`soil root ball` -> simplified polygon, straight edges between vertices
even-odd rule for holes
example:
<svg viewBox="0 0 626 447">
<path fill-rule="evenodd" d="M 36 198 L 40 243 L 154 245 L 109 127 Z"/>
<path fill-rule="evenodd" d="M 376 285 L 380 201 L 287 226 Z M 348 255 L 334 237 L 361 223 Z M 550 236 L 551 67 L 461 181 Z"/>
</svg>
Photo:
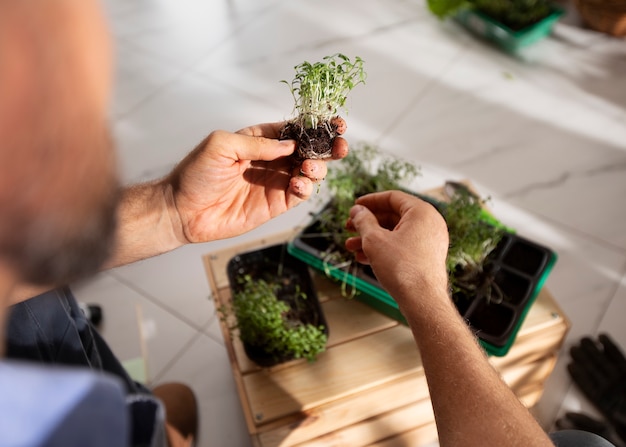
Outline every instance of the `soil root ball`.
<svg viewBox="0 0 626 447">
<path fill-rule="evenodd" d="M 328 159 L 333 157 L 333 145 L 336 137 L 344 133 L 347 127 L 344 119 L 339 117 L 335 117 L 329 121 L 322 122 L 315 128 L 305 128 L 301 120 L 297 119 L 288 122 L 281 132 L 280 139 L 292 139 L 296 141 L 297 145 L 297 158 L 302 160 L 307 159 Z"/>
</svg>

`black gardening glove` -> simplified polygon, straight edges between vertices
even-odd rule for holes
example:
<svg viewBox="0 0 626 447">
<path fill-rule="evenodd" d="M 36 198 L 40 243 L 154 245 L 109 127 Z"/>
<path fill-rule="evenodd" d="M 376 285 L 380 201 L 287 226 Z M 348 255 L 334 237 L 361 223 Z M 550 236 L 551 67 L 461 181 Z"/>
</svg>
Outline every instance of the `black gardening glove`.
<svg viewBox="0 0 626 447">
<path fill-rule="evenodd" d="M 568 365 L 568 370 L 577 386 L 604 416 L 608 422 L 623 441 L 626 442 L 626 358 L 621 351 L 606 334 L 600 334 L 597 341 L 587 337 L 582 338 L 579 345 L 571 348 L 570 353 L 573 361 Z"/>
</svg>

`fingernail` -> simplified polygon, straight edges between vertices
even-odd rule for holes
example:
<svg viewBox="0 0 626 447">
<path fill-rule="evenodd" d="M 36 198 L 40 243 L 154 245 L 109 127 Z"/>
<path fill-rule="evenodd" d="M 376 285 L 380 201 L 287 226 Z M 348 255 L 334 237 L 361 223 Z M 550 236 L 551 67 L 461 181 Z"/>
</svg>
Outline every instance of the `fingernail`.
<svg viewBox="0 0 626 447">
<path fill-rule="evenodd" d="M 350 217 L 352 218 L 359 214 L 360 213 L 365 210 L 365 207 L 361 205 L 355 205 L 351 208 L 350 213 Z"/>
</svg>

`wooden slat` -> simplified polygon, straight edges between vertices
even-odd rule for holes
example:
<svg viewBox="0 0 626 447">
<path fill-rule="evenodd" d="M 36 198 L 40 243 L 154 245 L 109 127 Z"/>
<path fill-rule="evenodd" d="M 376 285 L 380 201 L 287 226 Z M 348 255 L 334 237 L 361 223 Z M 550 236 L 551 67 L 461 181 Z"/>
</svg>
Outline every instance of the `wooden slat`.
<svg viewBox="0 0 626 447">
<path fill-rule="evenodd" d="M 377 442 L 371 444 L 367 447 L 408 447 L 406 446 L 417 447 L 434 442 L 438 438 L 436 425 L 433 421 L 429 423 L 398 434 Z M 524 396 L 520 397 L 522 401 L 527 400 L 536 401 L 541 393 L 542 389 L 541 385 L 536 385 L 533 389 L 529 389 Z M 357 447 L 364 444 L 357 444 L 355 445 L 350 445 L 350 447 Z M 322 447 L 324 444 L 313 444 Z M 338 446 L 343 444 L 332 444 L 330 445 Z M 347 447 L 349 444 L 345 444 Z"/>
<path fill-rule="evenodd" d="M 260 438 L 264 447 L 289 446 L 309 440 L 380 414 L 411 403 L 417 400 L 428 399 L 428 391 L 425 377 L 421 374 L 416 374 L 406 378 L 400 379 L 374 388 L 366 392 L 348 396 L 333 401 L 302 413 L 299 419 L 285 423 L 281 420 L 261 428 Z"/>
<path fill-rule="evenodd" d="M 298 363 L 289 368 L 270 372 L 261 371 L 244 376 L 244 383 L 253 414 L 263 416 L 256 421 L 266 422 L 296 412 L 303 411 L 328 402 L 402 377 L 421 368 L 421 362 L 410 330 L 406 327 L 398 325 L 386 330 L 354 340 L 350 343 L 332 347 L 320 355 L 315 363 Z"/>
<path fill-rule="evenodd" d="M 417 447 L 434 442 L 438 439 L 437 427 L 434 421 L 414 429 L 389 438 L 385 440 L 372 444 L 368 447 Z"/>
<path fill-rule="evenodd" d="M 428 424 L 434 420 L 432 407 L 430 399 L 426 398 L 411 404 L 389 411 L 339 430 L 298 445 L 298 447 L 331 446 L 349 446 L 353 447 L 364 446 L 416 428 Z M 409 393 L 410 389 L 404 392 Z"/>
<path fill-rule="evenodd" d="M 328 346 L 333 346 L 351 341 L 373 333 L 399 325 L 398 322 L 378 312 L 373 312 L 369 306 L 353 299 L 337 298 L 321 304 L 329 325 L 329 335 Z"/>
<path fill-rule="evenodd" d="M 381 412 L 377 415 L 328 434 L 297 445 L 298 447 L 329 446 L 364 446 L 387 439 L 394 436 L 398 433 L 404 433 L 428 425 L 435 419 L 429 397 L 420 397 L 411 403 L 386 412 Z M 506 373 L 503 379 L 510 384 L 520 384 L 513 389 L 527 405 L 534 405 L 541 393 L 535 392 L 542 389 L 543 382 L 552 369 L 556 359 L 554 355 L 530 364 L 517 366 Z M 526 377 L 528 381 L 520 382 L 519 377 Z M 405 394 L 410 394 L 413 389 L 405 389 Z M 292 444 L 278 444 L 282 447 Z M 370 405 L 376 405 L 375 401 Z"/>
<path fill-rule="evenodd" d="M 282 419 L 266 426 L 260 428 L 259 438 L 265 447 L 290 446 L 360 422 L 367 419 L 423 399 L 428 399 L 428 392 L 425 377 L 422 372 L 413 374 L 406 378 L 391 382 L 368 391 L 349 396 L 329 403 L 304 412 L 296 419 Z M 528 383 L 543 383 L 548 377 L 554 366 L 555 356 L 551 355 L 525 365 L 519 364 L 504 373 L 504 380 L 509 383 L 516 394 L 523 393 Z M 534 405 L 535 401 L 527 401 L 525 405 L 530 406 Z M 524 382 L 522 378 L 530 382 Z"/>
</svg>

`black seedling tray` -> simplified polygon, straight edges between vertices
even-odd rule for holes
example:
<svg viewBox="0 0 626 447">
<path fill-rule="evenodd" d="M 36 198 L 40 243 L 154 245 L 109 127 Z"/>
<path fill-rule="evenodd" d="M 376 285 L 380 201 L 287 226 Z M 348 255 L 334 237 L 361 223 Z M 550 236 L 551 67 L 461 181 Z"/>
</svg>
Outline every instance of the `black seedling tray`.
<svg viewBox="0 0 626 447">
<path fill-rule="evenodd" d="M 267 282 L 274 282 L 278 279 L 282 286 L 277 293 L 278 299 L 290 304 L 298 293 L 306 293 L 306 299 L 299 299 L 298 312 L 300 320 L 305 324 L 311 324 L 317 327 L 323 326 L 325 335 L 328 335 L 328 326 L 311 277 L 308 264 L 293 256 L 288 252 L 286 244 L 278 244 L 261 249 L 239 254 L 230 259 L 227 265 L 227 273 L 233 298 L 237 292 L 243 290 L 244 286 L 237 279 L 249 274 L 253 280 L 263 279 Z M 269 367 L 292 359 L 290 358 L 277 358 L 264 352 L 258 347 L 243 343 L 246 354 L 249 358 L 260 366 Z"/>
<path fill-rule="evenodd" d="M 453 297 L 456 307 L 478 337 L 481 344 L 490 355 L 503 356 L 508 352 L 527 313 L 543 285 L 557 259 L 556 254 L 550 249 L 513 233 L 506 233 L 488 258 L 487 267 L 505 296 L 503 300 L 498 302 L 457 293 Z M 312 223 L 294 238 L 289 245 L 289 253 L 331 277 L 355 288 L 360 291 L 355 297 L 385 314 L 406 324 L 397 304 L 389 294 L 385 292 L 369 267 L 354 263 L 348 267 L 339 268 L 334 266 L 327 256 L 332 240 L 321 233 L 319 223 L 315 218 Z"/>
</svg>

